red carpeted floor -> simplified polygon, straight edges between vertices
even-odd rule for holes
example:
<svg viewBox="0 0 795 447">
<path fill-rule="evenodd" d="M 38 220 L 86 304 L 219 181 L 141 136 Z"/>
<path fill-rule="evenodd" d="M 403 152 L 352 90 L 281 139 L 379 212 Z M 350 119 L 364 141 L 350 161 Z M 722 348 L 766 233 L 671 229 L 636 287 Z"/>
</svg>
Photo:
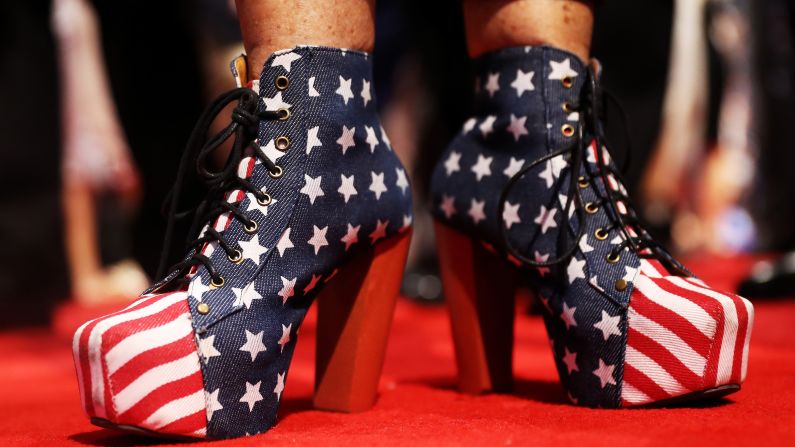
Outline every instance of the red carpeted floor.
<svg viewBox="0 0 795 447">
<path fill-rule="evenodd" d="M 517 380 L 515 393 L 508 395 L 464 396 L 455 391 L 455 368 L 448 324 L 444 309 L 423 307 L 403 301 L 397 310 L 378 402 L 372 411 L 356 414 L 337 414 L 312 410 L 311 404 L 314 320 L 311 316 L 302 330 L 302 337 L 284 397 L 278 425 L 265 435 L 246 439 L 217 442 L 212 445 L 327 445 L 571 445 L 578 442 L 588 445 L 678 446 L 795 445 L 795 300 L 757 303 L 748 379 L 742 391 L 723 400 L 706 405 L 664 409 L 626 410 L 591 410 L 569 405 L 558 385 L 542 322 L 537 318 L 522 316 L 517 320 L 515 366 Z M 41 331 L 0 332 L 0 446 L 44 445 L 48 446 L 77 445 L 124 446 L 168 443 L 99 429 L 89 424 L 81 412 L 68 341 Z M 704 278 L 731 288 L 732 281 L 748 269 L 749 260 L 735 260 L 728 264 L 711 259 L 697 259 L 689 264 Z"/>
</svg>

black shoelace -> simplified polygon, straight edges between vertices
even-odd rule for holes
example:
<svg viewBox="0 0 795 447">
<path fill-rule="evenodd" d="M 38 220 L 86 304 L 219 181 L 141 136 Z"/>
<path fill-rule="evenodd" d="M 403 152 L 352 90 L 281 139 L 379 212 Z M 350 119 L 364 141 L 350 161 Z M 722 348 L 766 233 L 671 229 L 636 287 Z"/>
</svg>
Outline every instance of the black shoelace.
<svg viewBox="0 0 795 447">
<path fill-rule="evenodd" d="M 606 239 L 612 230 L 619 230 L 623 240 L 614 246 L 605 259 L 612 264 L 618 262 L 622 251 L 628 248 L 640 257 L 656 259 L 683 275 L 691 276 L 689 272 L 664 249 L 645 229 L 628 196 L 620 190 L 623 182 L 621 173 L 606 163 L 602 151 L 606 150 L 612 159 L 616 159 L 606 141 L 603 123 L 604 106 L 603 99 L 608 99 L 618 104 L 614 97 L 602 89 L 593 68 L 589 66 L 587 82 L 581 97 L 581 105 L 575 109 L 580 113 L 577 129 L 577 143 L 565 148 L 551 152 L 527 165 L 511 177 L 501 192 L 498 210 L 499 230 L 508 253 L 528 265 L 534 267 L 551 267 L 568 261 L 579 247 L 579 242 L 584 235 L 586 214 L 598 211 L 599 207 L 608 206 L 609 224 L 597 230 L 600 234 L 600 239 Z M 567 155 L 570 163 L 570 175 L 567 198 L 562 215 L 562 223 L 557 242 L 559 256 L 552 260 L 538 261 L 525 255 L 511 244 L 504 224 L 503 213 L 508 196 L 512 189 L 530 170 L 553 158 Z M 592 173 L 586 168 L 586 176 L 579 177 L 590 142 L 585 135 L 591 135 L 596 145 L 597 173 Z M 592 184 L 598 199 L 586 204 L 582 197 L 581 188 Z M 570 232 L 570 210 L 573 205 L 577 218 L 577 233 L 572 242 Z M 606 195 L 596 188 L 594 182 L 598 178 L 602 181 Z M 626 117 L 619 104 L 619 109 L 626 127 Z M 628 164 L 631 151 L 627 151 L 624 165 Z M 611 187 L 610 176 L 615 180 L 617 187 Z M 623 204 L 624 212 L 619 208 L 619 202 Z"/>
<path fill-rule="evenodd" d="M 167 225 L 158 273 L 158 278 L 163 278 L 166 271 L 170 272 L 165 282 L 182 277 L 195 266 L 204 265 L 215 285 L 221 285 L 224 281 L 208 257 L 200 252 L 203 245 L 216 241 L 226 253 L 230 261 L 237 262 L 242 259 L 242 255 L 224 236 L 224 232 L 212 228 L 216 218 L 225 213 L 240 221 L 249 233 L 257 232 L 257 223 L 246 216 L 238 207 L 239 203 L 228 203 L 225 195 L 234 190 L 249 191 L 262 206 L 271 203 L 271 196 L 257 188 L 252 182 L 237 175 L 237 169 L 248 148 L 252 149 L 253 155 L 261 161 L 273 178 L 282 176 L 282 168 L 269 159 L 256 143 L 259 121 L 264 120 L 286 119 L 289 114 L 287 110 L 269 111 L 257 111 L 258 96 L 253 90 L 246 88 L 236 88 L 220 96 L 210 104 L 201 116 L 193 130 L 180 162 L 175 182 L 164 202 L 163 208 L 167 216 Z M 208 189 L 206 196 L 197 206 L 185 211 L 178 211 L 179 199 L 190 164 L 194 164 L 198 178 Z M 188 233 L 189 239 L 186 249 L 189 254 L 180 262 L 166 270 L 175 222 L 192 214 L 194 216 Z M 207 168 L 207 158 L 234 134 L 235 139 L 229 156 L 222 170 L 215 173 Z M 238 103 L 231 114 L 231 122 L 220 132 L 208 139 L 207 134 L 211 124 L 221 111 L 236 99 Z M 205 228 L 199 235 L 200 226 Z"/>
</svg>

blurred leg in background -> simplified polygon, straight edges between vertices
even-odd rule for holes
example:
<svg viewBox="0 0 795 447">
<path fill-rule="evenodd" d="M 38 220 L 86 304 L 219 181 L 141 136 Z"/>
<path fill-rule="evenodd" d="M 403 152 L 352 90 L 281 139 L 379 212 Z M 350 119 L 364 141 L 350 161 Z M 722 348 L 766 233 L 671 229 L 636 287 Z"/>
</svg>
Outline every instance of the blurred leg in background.
<svg viewBox="0 0 795 447">
<path fill-rule="evenodd" d="M 62 102 L 62 180 L 63 184 L 62 199 L 67 260 L 71 280 L 72 298 L 84 306 L 94 306 L 116 301 L 133 300 L 148 284 L 148 280 L 137 262 L 131 259 L 129 222 L 136 213 L 141 190 L 140 179 L 119 121 L 106 76 L 96 16 L 90 4 L 84 0 L 57 0 L 53 2 L 52 22 L 58 44 Z M 110 226 L 107 233 L 116 241 L 117 251 L 126 251 L 126 257 L 108 266 L 103 261 L 100 233 L 102 223 Z M 99 219 L 103 212 L 113 219 Z"/>
</svg>

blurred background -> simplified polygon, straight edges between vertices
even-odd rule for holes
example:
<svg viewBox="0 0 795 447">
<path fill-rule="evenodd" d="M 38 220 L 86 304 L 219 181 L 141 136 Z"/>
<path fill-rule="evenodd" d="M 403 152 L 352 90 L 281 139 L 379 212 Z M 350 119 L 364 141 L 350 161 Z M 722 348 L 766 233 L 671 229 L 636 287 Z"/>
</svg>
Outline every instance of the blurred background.
<svg viewBox="0 0 795 447">
<path fill-rule="evenodd" d="M 173 182 L 179 157 L 193 126 L 206 103 L 235 84 L 227 69 L 229 60 L 243 50 L 231 0 L 177 0 L 156 3 L 124 0 L 4 0 L 0 6 L 0 170 L 0 328 L 85 320 L 79 314 L 133 299 L 152 279 L 160 254 L 165 222 L 160 213 L 161 202 Z M 795 158 L 789 126 L 795 117 L 795 0 L 645 0 L 609 0 L 597 10 L 592 54 L 604 64 L 603 85 L 620 99 L 629 118 L 629 141 L 625 138 L 621 120 L 608 110 L 608 137 L 620 155 L 632 151 L 626 182 L 650 228 L 678 255 L 713 262 L 738 259 L 754 264 L 749 277 L 736 279 L 738 290 L 751 298 L 795 296 L 795 238 Z M 378 0 L 375 59 L 376 86 L 385 127 L 397 151 L 413 175 L 417 210 L 415 241 L 404 284 L 405 296 L 430 304 L 441 301 L 441 292 L 425 200 L 428 177 L 437 157 L 468 115 L 471 89 L 460 4 L 456 1 Z"/>
</svg>

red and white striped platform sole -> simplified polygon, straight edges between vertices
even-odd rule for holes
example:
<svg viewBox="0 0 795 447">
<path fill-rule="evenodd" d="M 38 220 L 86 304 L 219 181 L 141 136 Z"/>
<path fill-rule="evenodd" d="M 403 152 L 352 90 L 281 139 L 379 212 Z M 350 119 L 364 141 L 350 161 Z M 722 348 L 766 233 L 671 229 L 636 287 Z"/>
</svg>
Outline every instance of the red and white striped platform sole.
<svg viewBox="0 0 795 447">
<path fill-rule="evenodd" d="M 73 339 L 73 350 L 83 408 L 96 424 L 154 432 L 162 435 L 184 437 L 206 437 L 206 402 L 200 363 L 185 292 L 175 292 L 166 294 L 145 296 L 121 311 L 87 322 L 78 329 Z"/>
<path fill-rule="evenodd" d="M 664 269 L 656 261 L 642 260 L 640 271 L 634 282 L 635 286 L 630 301 L 627 343 L 622 390 L 622 405 L 629 406 L 690 400 L 688 397 L 709 394 L 724 395 L 739 389 L 746 376 L 750 338 L 753 322 L 753 306 L 749 301 L 733 294 L 718 292 L 697 279 L 663 275 Z"/>
</svg>

